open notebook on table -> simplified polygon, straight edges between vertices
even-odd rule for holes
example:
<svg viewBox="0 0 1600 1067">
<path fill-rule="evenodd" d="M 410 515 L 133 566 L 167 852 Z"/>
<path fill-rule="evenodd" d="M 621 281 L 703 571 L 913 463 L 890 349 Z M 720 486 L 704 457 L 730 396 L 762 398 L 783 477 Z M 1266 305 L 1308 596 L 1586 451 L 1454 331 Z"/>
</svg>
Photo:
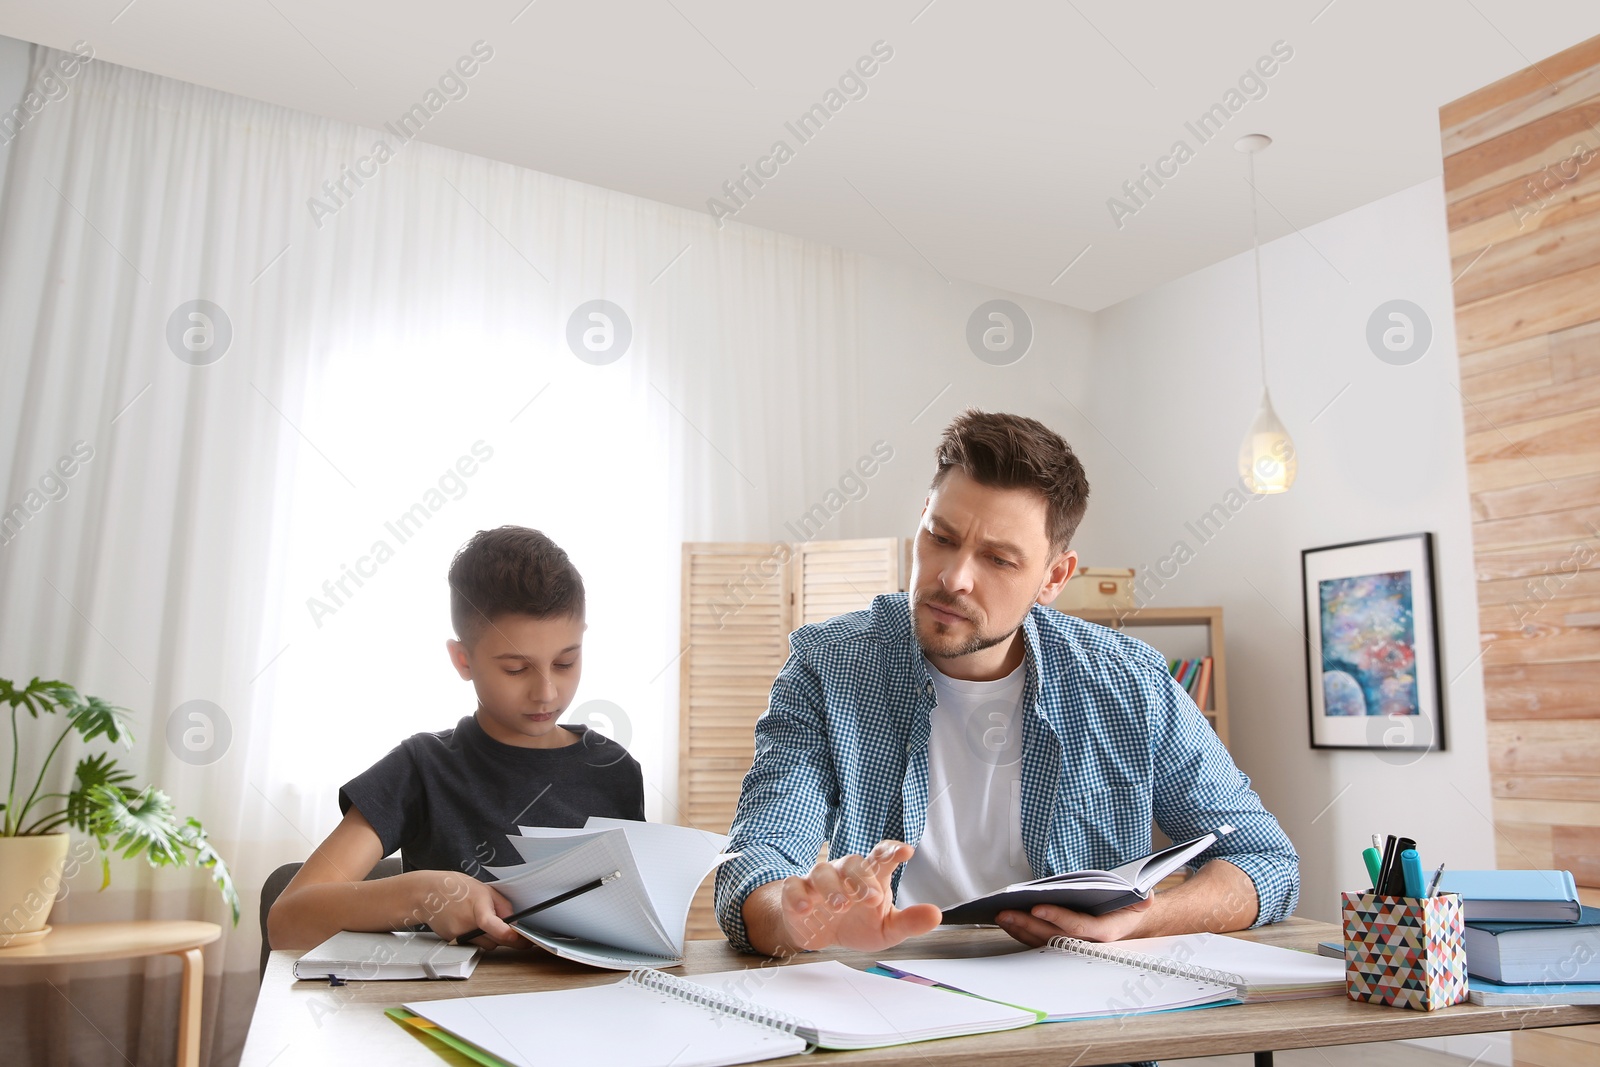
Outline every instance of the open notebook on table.
<svg viewBox="0 0 1600 1067">
<path fill-rule="evenodd" d="M 985 998 L 1043 1012 L 1050 1021 L 1120 1016 L 1227 1004 L 1343 994 L 1344 963 L 1316 955 L 1218 935 L 1202 933 L 1099 944 L 1059 936 L 1041 948 L 988 957 L 881 961 L 879 966 L 893 973 L 917 977 Z"/>
<path fill-rule="evenodd" d="M 726 836 L 676 825 L 590 817 L 582 829 L 519 827 L 521 836 L 507 836 L 524 861 L 521 865 L 485 867 L 497 880 L 492 884 L 518 911 L 616 871 L 622 877 L 513 924 L 520 934 L 557 955 L 595 966 L 620 970 L 677 965 L 682 962 L 687 915 L 696 889 L 712 868 L 732 856 L 724 853 Z"/>
<path fill-rule="evenodd" d="M 681 976 L 643 968 L 618 983 L 585 988 L 446 999 L 405 1004 L 405 1008 L 461 1041 L 513 1067 L 575 1062 L 590 1067 L 708 1067 L 782 1057 L 811 1048 L 864 1049 L 1023 1027 L 1039 1021 L 1036 1013 L 854 970 L 837 961 Z"/>
</svg>

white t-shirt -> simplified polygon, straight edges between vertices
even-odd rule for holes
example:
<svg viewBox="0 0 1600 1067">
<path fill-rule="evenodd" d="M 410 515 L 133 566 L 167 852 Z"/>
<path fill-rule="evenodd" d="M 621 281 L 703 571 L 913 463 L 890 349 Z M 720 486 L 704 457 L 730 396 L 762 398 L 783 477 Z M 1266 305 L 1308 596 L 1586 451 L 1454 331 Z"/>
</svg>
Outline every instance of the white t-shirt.
<svg viewBox="0 0 1600 1067">
<path fill-rule="evenodd" d="M 932 712 L 929 746 L 929 801 L 924 834 L 900 878 L 896 906 L 922 902 L 948 907 L 1034 876 L 1021 843 L 1021 808 L 1022 701 L 1025 685 L 1022 665 L 1002 680 L 979 682 L 948 678 L 928 663 L 938 702 Z"/>
</svg>

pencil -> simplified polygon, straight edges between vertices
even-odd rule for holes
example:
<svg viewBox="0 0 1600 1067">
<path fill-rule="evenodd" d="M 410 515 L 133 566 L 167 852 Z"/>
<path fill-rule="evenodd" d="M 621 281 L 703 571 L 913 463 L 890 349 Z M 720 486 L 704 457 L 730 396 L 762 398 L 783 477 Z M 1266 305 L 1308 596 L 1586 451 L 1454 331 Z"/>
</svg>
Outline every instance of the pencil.
<svg viewBox="0 0 1600 1067">
<path fill-rule="evenodd" d="M 621 871 L 613 871 L 612 873 L 516 912 L 505 918 L 505 922 L 510 924 L 591 891 L 621 877 Z M 484 930 L 476 928 L 457 937 L 452 943 L 461 945 L 485 934 Z"/>
</svg>

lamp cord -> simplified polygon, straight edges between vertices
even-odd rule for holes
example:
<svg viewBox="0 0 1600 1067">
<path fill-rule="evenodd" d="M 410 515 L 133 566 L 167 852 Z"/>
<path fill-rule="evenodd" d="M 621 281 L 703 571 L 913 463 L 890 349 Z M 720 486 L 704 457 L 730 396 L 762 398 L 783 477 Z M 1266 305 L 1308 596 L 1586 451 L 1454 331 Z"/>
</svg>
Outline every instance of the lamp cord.
<svg viewBox="0 0 1600 1067">
<path fill-rule="evenodd" d="M 1259 247 L 1257 196 L 1254 171 L 1254 161 L 1255 151 L 1247 152 L 1249 173 L 1249 181 L 1252 192 L 1251 198 L 1252 214 L 1252 236 L 1257 302 L 1258 334 L 1258 345 L 1260 354 L 1261 376 L 1264 395 L 1267 391 L 1264 332 L 1264 318 Z"/>
</svg>

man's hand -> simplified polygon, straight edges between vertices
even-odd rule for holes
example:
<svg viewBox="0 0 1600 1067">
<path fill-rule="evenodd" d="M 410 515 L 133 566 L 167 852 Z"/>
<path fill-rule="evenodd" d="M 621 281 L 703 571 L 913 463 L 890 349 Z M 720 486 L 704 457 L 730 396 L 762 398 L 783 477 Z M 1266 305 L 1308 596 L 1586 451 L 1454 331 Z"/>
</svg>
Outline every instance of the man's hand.
<svg viewBox="0 0 1600 1067">
<path fill-rule="evenodd" d="M 1044 945 L 1053 937 L 1065 935 L 1087 941 L 1106 942 L 1144 935 L 1143 928 L 1155 903 L 1154 897 L 1120 909 L 1096 916 L 1053 905 L 1037 905 L 1028 912 L 1009 910 L 999 912 L 997 923 L 1020 942 L 1034 948 Z"/>
<path fill-rule="evenodd" d="M 502 920 L 515 910 L 508 900 L 490 885 L 463 873 L 442 871 L 430 872 L 438 881 L 418 905 L 426 915 L 425 923 L 447 942 L 475 928 L 485 931 L 482 936 L 474 938 L 470 943 L 485 948 L 500 946 L 529 948 L 530 942 Z"/>
<path fill-rule="evenodd" d="M 1223 859 L 1212 860 L 1180 884 L 1133 905 L 1095 917 L 1058 906 L 1038 905 L 1028 912 L 1002 911 L 996 921 L 1016 939 L 1034 948 L 1047 942 L 1051 937 L 1063 935 L 1096 942 L 1189 933 L 1199 931 L 1224 932 L 1247 928 L 1255 922 L 1259 904 L 1253 882 L 1242 869 Z"/>
<path fill-rule="evenodd" d="M 877 952 L 935 928 L 943 917 L 940 909 L 930 904 L 919 904 L 903 909 L 894 908 L 891 881 L 894 870 L 914 854 L 913 846 L 887 839 L 873 848 L 866 856 L 854 855 L 819 863 L 806 875 L 791 877 L 759 887 L 745 901 L 744 914 L 752 943 L 761 951 L 777 956 L 833 946 Z"/>
</svg>

